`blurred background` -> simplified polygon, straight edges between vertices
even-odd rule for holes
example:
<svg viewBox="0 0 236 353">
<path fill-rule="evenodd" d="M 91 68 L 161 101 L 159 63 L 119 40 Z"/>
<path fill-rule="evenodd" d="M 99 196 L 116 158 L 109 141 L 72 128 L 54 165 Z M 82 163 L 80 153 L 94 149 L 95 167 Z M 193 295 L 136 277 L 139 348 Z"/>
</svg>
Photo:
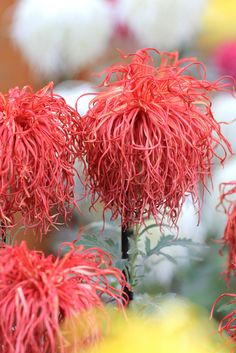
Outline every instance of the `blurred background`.
<svg viewBox="0 0 236 353">
<path fill-rule="evenodd" d="M 37 90 L 50 81 L 54 81 L 56 92 L 65 98 L 70 105 L 75 106 L 76 99 L 83 93 L 95 92 L 100 79 L 96 74 L 113 62 L 119 60 L 118 48 L 127 53 L 142 47 L 154 47 L 160 50 L 179 51 L 181 56 L 194 56 L 203 61 L 207 67 L 209 79 L 215 79 L 220 75 L 229 75 L 236 78 L 236 0 L 85 0 L 22 0 L 18 1 L 0 0 L 0 92 L 6 92 L 14 86 L 30 85 Z M 153 295 L 170 292 L 178 293 L 209 309 L 217 296 L 226 290 L 224 278 L 221 273 L 224 271 L 226 258 L 219 255 L 220 244 L 216 241 L 222 236 L 226 222 L 225 214 L 215 211 L 219 200 L 218 186 L 223 181 L 236 180 L 236 157 L 227 161 L 224 169 L 218 165 L 214 165 L 214 188 L 211 194 L 205 194 L 200 225 L 190 200 L 186 203 L 179 224 L 179 238 L 191 239 L 199 245 L 188 248 L 178 245 L 166 248 L 164 256 L 160 254 L 145 257 L 139 256 L 137 260 L 141 269 L 137 291 Z M 89 212 L 89 199 L 80 204 L 81 213 L 75 212 L 69 227 L 52 232 L 40 242 L 30 234 L 18 233 L 18 238 L 26 238 L 30 247 L 41 249 L 48 253 L 57 251 L 59 243 L 66 240 L 77 238 L 79 227 L 84 227 L 84 232 L 92 232 L 97 237 L 101 237 L 101 228 L 102 214 L 98 204 L 97 211 Z M 217 121 L 232 122 L 236 117 L 236 102 L 234 97 L 221 94 L 213 98 L 213 110 Z M 235 123 L 222 125 L 222 129 L 226 137 L 231 141 L 234 151 L 236 150 Z M 119 244 L 120 234 L 118 224 L 108 223 L 105 233 L 107 237 L 116 238 Z M 154 247 L 161 235 L 158 229 L 153 228 L 151 233 L 143 233 L 144 240 L 149 237 Z M 85 114 L 88 106 L 89 98 L 85 97 L 79 100 L 78 108 L 81 115 Z M 78 196 L 82 191 L 81 185 L 77 182 Z M 143 239 L 140 239 L 140 249 L 143 245 Z M 168 228 L 165 234 L 170 235 Z"/>
</svg>

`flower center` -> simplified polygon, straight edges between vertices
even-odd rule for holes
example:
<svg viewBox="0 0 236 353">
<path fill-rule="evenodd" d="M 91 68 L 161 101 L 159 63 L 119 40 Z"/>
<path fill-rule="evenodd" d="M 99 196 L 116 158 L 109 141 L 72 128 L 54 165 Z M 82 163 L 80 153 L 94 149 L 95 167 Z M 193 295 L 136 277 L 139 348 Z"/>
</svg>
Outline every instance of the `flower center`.
<svg viewBox="0 0 236 353">
<path fill-rule="evenodd" d="M 17 115 L 14 120 L 15 120 L 15 123 L 20 126 L 23 130 L 27 130 L 29 129 L 32 122 L 32 118 L 28 116 L 24 115 Z"/>
</svg>

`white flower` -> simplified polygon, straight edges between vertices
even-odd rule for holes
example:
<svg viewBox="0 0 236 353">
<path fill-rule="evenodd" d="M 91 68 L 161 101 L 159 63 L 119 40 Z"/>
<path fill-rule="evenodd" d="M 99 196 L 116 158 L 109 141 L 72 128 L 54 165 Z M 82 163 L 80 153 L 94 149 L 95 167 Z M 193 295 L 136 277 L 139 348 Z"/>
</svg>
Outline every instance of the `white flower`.
<svg viewBox="0 0 236 353">
<path fill-rule="evenodd" d="M 223 236 L 224 231 L 227 221 L 227 215 L 223 211 L 222 207 L 216 208 L 220 201 L 220 192 L 219 187 L 221 183 L 236 180 L 236 157 L 232 158 L 225 165 L 223 170 L 220 166 L 214 171 L 213 177 L 213 181 L 214 189 L 210 194 L 206 193 L 204 205 L 202 209 L 202 214 L 201 218 L 205 228 L 208 234 L 218 237 Z M 232 199 L 236 196 L 232 195 L 227 197 L 227 199 L 233 198 Z"/>
<path fill-rule="evenodd" d="M 29 63 L 37 73 L 41 74 L 49 79 L 60 77 L 69 77 L 82 68 L 90 63 L 95 62 L 97 58 L 101 56 L 107 48 L 112 32 L 112 15 L 110 5 L 104 0 L 20 0 L 17 4 L 14 12 L 12 25 L 11 36 L 15 43 L 19 46 Z"/>
<path fill-rule="evenodd" d="M 175 274 L 180 267 L 188 265 L 190 260 L 189 249 L 182 246 L 176 245 L 173 242 L 173 246 L 164 248 L 160 250 L 168 256 L 160 254 L 155 254 L 143 261 L 139 257 L 138 261 L 138 265 L 140 265 L 141 271 L 144 271 L 144 275 L 140 286 L 144 288 L 155 287 L 157 285 L 161 285 L 168 288 Z M 204 244 L 206 233 L 201 222 L 198 226 L 198 216 L 190 198 L 186 198 L 178 223 L 179 230 L 173 229 L 166 227 L 164 229 L 164 234 L 167 235 L 171 234 L 179 238 L 184 238 L 194 240 L 192 242 Z M 162 235 L 159 228 L 155 227 L 147 232 L 145 232 L 139 242 L 139 248 L 145 251 L 145 240 L 147 236 L 150 239 L 151 243 L 151 248 L 154 248 Z M 169 256 L 173 258 L 177 263 L 172 262 L 167 258 Z M 155 222 L 150 220 L 147 225 Z M 143 265 L 144 270 L 141 269 Z"/>
<path fill-rule="evenodd" d="M 205 193 L 205 198 L 202 210 L 201 218 L 208 234 L 218 237 L 222 237 L 227 221 L 227 215 L 225 215 L 222 208 L 215 209 L 220 201 L 220 192 L 219 187 L 221 183 L 228 182 L 236 180 L 236 156 L 226 162 L 223 169 L 221 165 L 217 164 L 213 173 L 213 190 L 209 193 Z M 236 153 L 236 141 L 235 137 L 236 129 L 236 122 L 232 122 L 236 117 L 236 100 L 233 96 L 222 94 L 216 97 L 213 101 L 213 109 L 214 116 L 218 122 L 225 122 L 221 126 L 222 133 L 232 145 L 233 152 Z M 222 155 L 222 150 L 218 148 L 216 152 Z M 211 190 L 211 185 L 209 185 L 209 189 Z M 226 197 L 230 199 L 230 196 Z M 234 195 L 232 195 L 233 199 Z"/>
<path fill-rule="evenodd" d="M 219 94 L 213 101 L 213 108 L 212 108 L 214 115 L 215 119 L 219 122 L 223 122 L 225 123 L 221 125 L 221 129 L 223 134 L 228 140 L 231 144 L 233 149 L 233 152 L 236 153 L 236 140 L 235 136 L 236 132 L 236 121 L 233 122 L 233 120 L 236 120 L 236 98 L 228 94 Z M 235 174 L 235 180 L 236 178 L 236 172 Z"/>
<path fill-rule="evenodd" d="M 137 39 L 142 46 L 151 47 L 155 47 L 160 50 L 171 50 L 181 48 L 192 41 L 193 37 L 199 29 L 201 25 L 203 11 L 206 0 L 119 0 L 118 9 L 120 21 L 126 23 Z"/>
</svg>

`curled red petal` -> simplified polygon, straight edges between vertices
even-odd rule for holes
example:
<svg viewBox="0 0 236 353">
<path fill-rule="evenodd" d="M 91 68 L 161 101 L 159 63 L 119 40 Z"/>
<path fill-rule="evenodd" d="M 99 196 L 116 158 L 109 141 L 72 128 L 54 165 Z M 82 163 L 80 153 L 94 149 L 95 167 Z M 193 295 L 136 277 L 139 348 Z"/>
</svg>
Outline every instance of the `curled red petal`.
<svg viewBox="0 0 236 353">
<path fill-rule="evenodd" d="M 206 178 L 211 177 L 213 156 L 217 156 L 223 164 L 227 151 L 231 151 L 230 145 L 221 133 L 220 125 L 214 118 L 211 108 L 211 96 L 214 91 L 230 91 L 229 83 L 219 80 L 212 82 L 206 81 L 206 70 L 203 64 L 192 58 L 178 59 L 178 53 L 167 53 L 149 49 L 143 49 L 134 54 L 123 56 L 123 62 L 111 66 L 102 73 L 106 75 L 101 85 L 102 90 L 92 100 L 88 111 L 83 120 L 83 149 L 87 164 L 85 170 L 86 182 L 92 193 L 92 205 L 98 200 L 104 202 L 104 211 L 110 209 L 114 220 L 121 214 L 123 227 L 130 223 L 142 223 L 151 216 L 155 217 L 157 223 L 161 223 L 166 215 L 175 226 L 186 196 L 190 195 L 200 209 L 200 199 L 197 186 L 199 182 L 205 188 Z M 222 156 L 217 155 L 214 149 L 219 145 L 222 149 Z M 193 73 L 197 73 L 197 78 Z"/>
<path fill-rule="evenodd" d="M 124 276 L 121 271 L 112 267 L 112 262 L 109 255 L 100 249 L 85 250 L 82 246 L 77 248 L 71 243 L 64 244 L 70 249 L 62 259 L 51 255 L 47 257 L 41 252 L 27 250 L 26 243 L 22 242 L 20 246 L 10 247 L 3 244 L 0 250 L 0 352 L 5 353 L 63 353 L 66 343 L 60 329 L 60 324 L 65 320 L 81 314 L 84 320 L 88 312 L 88 323 L 93 321 L 94 329 L 94 339 L 98 338 L 98 327 L 89 313 L 94 309 L 104 310 L 103 296 L 117 302 L 121 308 L 124 304 L 123 288 L 127 285 Z M 120 284 L 120 288 L 113 288 L 109 282 L 113 277 Z M 89 331 L 93 333 L 92 326 Z"/>
<path fill-rule="evenodd" d="M 75 173 L 74 164 L 79 152 L 78 136 L 77 132 L 80 128 L 80 119 L 76 110 L 67 105 L 64 99 L 53 92 L 53 84 L 49 82 L 47 86 L 35 93 L 31 87 L 27 86 L 22 89 L 14 88 L 4 95 L 0 94 L 0 216 L 3 230 L 16 224 L 16 213 L 20 214 L 25 228 L 35 228 L 40 235 L 47 233 L 50 226 L 57 224 L 59 213 L 66 219 L 76 204 L 74 190 L 74 177 Z"/>
<path fill-rule="evenodd" d="M 224 210 L 228 217 L 227 223 L 225 228 L 224 233 L 222 240 L 223 245 L 221 250 L 221 254 L 226 246 L 227 249 L 228 256 L 227 261 L 227 268 L 225 272 L 226 276 L 226 280 L 229 285 L 229 283 L 231 274 L 236 274 L 236 200 L 234 197 L 236 194 L 236 181 L 230 181 L 232 182 L 222 183 L 220 186 L 221 195 L 220 198 L 220 204 L 217 206 L 221 206 Z"/>
<path fill-rule="evenodd" d="M 218 329 L 219 333 L 225 332 L 226 333 L 235 341 L 236 341 L 236 309 L 231 310 L 231 311 L 222 318 L 219 324 L 219 325 Z M 211 312 L 211 317 L 213 317 L 213 314 L 216 308 L 216 305 L 223 299 L 228 298 L 230 301 L 225 305 L 232 305 L 236 304 L 236 294 L 232 293 L 224 293 L 218 297 L 214 303 Z"/>
</svg>

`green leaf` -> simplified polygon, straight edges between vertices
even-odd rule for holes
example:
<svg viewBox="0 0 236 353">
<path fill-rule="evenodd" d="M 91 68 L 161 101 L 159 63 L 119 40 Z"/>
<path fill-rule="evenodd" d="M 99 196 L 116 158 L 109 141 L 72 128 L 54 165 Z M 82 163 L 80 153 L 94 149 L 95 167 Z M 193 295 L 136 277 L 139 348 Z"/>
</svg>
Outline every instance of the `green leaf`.
<svg viewBox="0 0 236 353">
<path fill-rule="evenodd" d="M 171 256 L 170 255 L 163 252 L 159 252 L 159 255 L 163 255 L 165 257 L 171 262 L 176 265 L 177 265 L 177 261 Z"/>
<path fill-rule="evenodd" d="M 128 275 L 129 271 L 128 272 L 129 266 L 128 261 L 123 259 L 120 259 L 113 262 L 113 267 L 114 267 L 125 273 L 127 279 Z"/>
<path fill-rule="evenodd" d="M 140 236 L 146 232 L 148 232 L 150 229 L 155 228 L 160 228 L 160 224 L 158 224 L 154 223 L 150 225 L 143 229 L 139 234 L 139 236 Z M 162 227 L 163 229 L 163 227 L 170 228 L 170 226 L 166 224 L 163 224 Z"/>
<path fill-rule="evenodd" d="M 223 304 L 218 307 L 216 311 L 219 313 L 223 312 L 225 314 L 226 313 L 230 310 L 229 307 L 230 306 L 227 302 L 226 304 Z"/>
<path fill-rule="evenodd" d="M 202 244 L 196 243 L 191 240 L 192 239 L 182 238 L 177 238 L 173 235 L 162 235 L 159 240 L 156 246 L 147 253 L 148 256 L 150 256 L 154 254 L 159 254 L 161 249 L 172 246 L 181 246 L 185 247 L 196 246 L 203 246 Z"/>
<path fill-rule="evenodd" d="M 77 246 L 82 245 L 86 248 L 96 247 L 100 248 L 109 253 L 112 257 L 114 259 L 120 258 L 120 249 L 119 244 L 114 241 L 113 239 L 109 238 L 110 239 L 105 239 L 104 237 L 96 235 L 97 234 L 85 234 L 87 235 L 82 235 L 80 239 L 76 243 Z"/>
<path fill-rule="evenodd" d="M 138 249 L 136 241 L 133 238 L 129 238 L 129 249 L 127 253 L 129 253 L 127 254 L 134 258 L 139 255 L 139 249 Z"/>
<path fill-rule="evenodd" d="M 147 255 L 151 250 L 151 242 L 149 238 L 146 238 L 145 241 L 145 248 Z"/>
<path fill-rule="evenodd" d="M 105 240 L 108 245 L 112 247 L 116 246 L 115 241 L 114 243 L 113 239 L 110 238 Z"/>
</svg>

